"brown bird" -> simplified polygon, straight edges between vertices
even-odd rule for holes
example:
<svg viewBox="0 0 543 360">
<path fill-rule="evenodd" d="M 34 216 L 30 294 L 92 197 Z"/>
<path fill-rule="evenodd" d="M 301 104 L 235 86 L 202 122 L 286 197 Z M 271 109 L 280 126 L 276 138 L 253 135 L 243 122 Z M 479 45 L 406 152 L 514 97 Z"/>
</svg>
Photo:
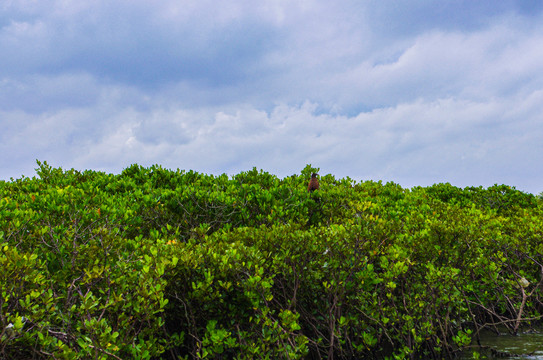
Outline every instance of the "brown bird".
<svg viewBox="0 0 543 360">
<path fill-rule="evenodd" d="M 309 181 L 308 187 L 308 191 L 311 192 L 312 192 L 319 189 L 319 183 L 317 177 L 320 174 L 314 173 L 312 173 L 310 183 Z"/>
</svg>

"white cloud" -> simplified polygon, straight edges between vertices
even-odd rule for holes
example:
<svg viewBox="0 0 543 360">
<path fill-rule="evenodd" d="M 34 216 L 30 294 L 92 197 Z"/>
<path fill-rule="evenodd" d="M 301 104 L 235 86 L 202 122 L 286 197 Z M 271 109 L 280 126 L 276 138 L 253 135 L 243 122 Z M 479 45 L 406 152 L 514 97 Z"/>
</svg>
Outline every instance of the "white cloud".
<svg viewBox="0 0 543 360">
<path fill-rule="evenodd" d="M 130 109 L 114 114 L 103 120 L 107 131 L 102 131 L 99 136 L 81 141 L 72 139 L 85 139 L 73 118 L 80 118 L 82 124 L 93 115 L 85 111 L 63 112 L 39 119 L 9 113 L 1 115 L 25 124 L 15 138 L 19 141 L 2 146 L 2 153 L 11 154 L 10 147 L 27 149 L 28 154 L 66 167 L 87 168 L 116 172 L 132 163 L 147 165 L 158 163 L 171 168 L 193 169 L 204 172 L 232 174 L 256 166 L 284 176 L 299 172 L 308 162 L 320 167 L 322 172 L 359 179 L 379 179 L 396 181 L 405 186 L 428 185 L 437 182 L 449 182 L 461 186 L 507 183 L 528 191 L 537 192 L 540 166 L 537 160 L 543 147 L 540 140 L 543 134 L 539 121 L 543 108 L 543 92 L 539 91 L 524 99 L 497 99 L 486 102 L 472 102 L 453 98 L 431 102 L 420 101 L 376 110 L 351 117 L 316 113 L 316 105 L 309 103 L 298 106 L 278 105 L 269 113 L 247 106 L 221 111 L 194 111 L 183 109 L 140 111 Z"/>
</svg>

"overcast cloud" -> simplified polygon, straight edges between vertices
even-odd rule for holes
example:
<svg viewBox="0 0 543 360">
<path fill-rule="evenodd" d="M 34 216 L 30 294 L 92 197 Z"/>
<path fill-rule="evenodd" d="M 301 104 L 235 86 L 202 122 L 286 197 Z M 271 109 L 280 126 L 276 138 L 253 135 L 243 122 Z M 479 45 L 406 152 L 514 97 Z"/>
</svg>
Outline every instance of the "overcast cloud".
<svg viewBox="0 0 543 360">
<path fill-rule="evenodd" d="M 256 167 L 284 177 L 299 172 L 308 163 L 338 177 L 393 181 L 407 187 L 445 182 L 458 186 L 506 184 L 537 194 L 543 191 L 543 2 L 536 0 L 441 0 L 293 1 L 275 0 L 189 1 L 99 0 L 93 1 L 39 0 L 3 0 L 0 9 L 0 180 L 35 175 L 36 159 L 67 169 L 92 169 L 116 173 L 133 163 L 194 170 L 214 174 L 233 174 Z"/>
</svg>

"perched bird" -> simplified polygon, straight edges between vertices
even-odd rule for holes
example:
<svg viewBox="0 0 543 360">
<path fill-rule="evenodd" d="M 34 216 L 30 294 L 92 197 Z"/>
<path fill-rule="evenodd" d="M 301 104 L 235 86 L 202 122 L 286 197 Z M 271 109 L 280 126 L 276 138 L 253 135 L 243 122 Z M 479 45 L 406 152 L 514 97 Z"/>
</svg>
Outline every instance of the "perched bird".
<svg viewBox="0 0 543 360">
<path fill-rule="evenodd" d="M 312 192 L 319 189 L 319 183 L 317 177 L 320 174 L 314 173 L 312 173 L 310 183 L 309 181 L 308 187 L 308 191 L 311 192 Z"/>
</svg>

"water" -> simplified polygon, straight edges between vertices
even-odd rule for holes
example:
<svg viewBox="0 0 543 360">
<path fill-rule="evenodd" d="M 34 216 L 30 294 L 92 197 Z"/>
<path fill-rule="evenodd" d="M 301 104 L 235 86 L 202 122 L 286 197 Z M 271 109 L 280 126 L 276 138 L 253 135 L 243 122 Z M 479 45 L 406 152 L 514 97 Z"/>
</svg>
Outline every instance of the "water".
<svg viewBox="0 0 543 360">
<path fill-rule="evenodd" d="M 472 356 L 473 351 L 478 351 L 482 359 L 518 360 L 520 359 L 539 360 L 543 360 L 543 332 L 533 332 L 521 333 L 516 336 L 505 334 L 497 335 L 491 332 L 481 332 L 480 337 L 481 341 L 481 345 L 491 347 L 502 354 L 499 356 L 493 354 L 487 349 L 474 348 L 464 354 L 460 359 L 465 360 L 476 359 Z M 507 354 L 513 354 L 522 355 L 521 357 L 517 356 L 501 356 Z M 477 345 L 475 339 L 472 344 Z"/>
</svg>

